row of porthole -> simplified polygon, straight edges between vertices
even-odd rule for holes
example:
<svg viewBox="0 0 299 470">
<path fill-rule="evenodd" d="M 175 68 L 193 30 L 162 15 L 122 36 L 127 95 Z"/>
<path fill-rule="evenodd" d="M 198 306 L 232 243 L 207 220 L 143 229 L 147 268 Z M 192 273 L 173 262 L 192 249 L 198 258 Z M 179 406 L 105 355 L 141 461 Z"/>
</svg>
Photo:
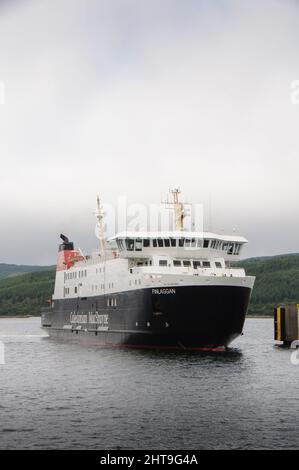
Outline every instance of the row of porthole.
<svg viewBox="0 0 299 470">
<path fill-rule="evenodd" d="M 151 325 L 150 322 L 147 322 L 146 325 L 148 327 L 152 326 Z M 138 326 L 139 326 L 139 322 L 136 322 L 135 325 Z"/>
<path fill-rule="evenodd" d="M 105 268 L 104 266 L 102 271 L 102 268 L 96 268 L 96 274 L 101 274 L 103 272 L 104 274 L 105 270 Z"/>
<path fill-rule="evenodd" d="M 148 321 L 146 324 L 147 327 L 150 327 L 151 325 L 150 321 L 149 323 Z M 167 322 L 165 322 L 165 327 L 169 327 L 169 323 Z M 137 322 L 135 324 L 137 328 L 139 326 L 139 322 Z"/>
<path fill-rule="evenodd" d="M 75 332 L 77 335 L 79 331 L 83 331 L 81 330 L 76 330 L 73 329 L 71 330 L 73 334 Z M 97 333 L 99 332 L 95 331 L 95 335 L 99 334 Z M 86 330 L 82 330 L 85 332 L 89 331 L 85 329 Z"/>
<path fill-rule="evenodd" d="M 140 285 L 141 285 L 141 279 L 135 279 L 135 286 Z M 129 286 L 132 286 L 132 282 L 133 281 L 129 280 Z"/>
<path fill-rule="evenodd" d="M 105 290 L 105 284 L 101 284 L 99 285 L 92 285 L 92 291 Z M 113 289 L 114 287 L 114 283 L 108 283 L 108 289 Z"/>
<path fill-rule="evenodd" d="M 78 276 L 78 278 L 87 277 L 87 271 L 86 269 L 81 271 L 77 271 L 65 272 L 64 275 L 64 282 L 68 280 L 78 279 L 77 278 L 77 274 Z"/>
</svg>

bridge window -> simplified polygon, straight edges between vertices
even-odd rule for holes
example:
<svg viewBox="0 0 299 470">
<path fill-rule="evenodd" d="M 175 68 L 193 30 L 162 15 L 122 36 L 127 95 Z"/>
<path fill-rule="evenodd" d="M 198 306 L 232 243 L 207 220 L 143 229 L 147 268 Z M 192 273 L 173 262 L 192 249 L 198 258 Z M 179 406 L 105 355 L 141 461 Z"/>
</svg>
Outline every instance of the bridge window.
<svg viewBox="0 0 299 470">
<path fill-rule="evenodd" d="M 210 262 L 208 261 L 203 261 L 203 267 L 208 268 L 210 267 Z"/>
<path fill-rule="evenodd" d="M 192 265 L 191 264 L 190 260 L 183 260 L 183 265 L 184 267 L 188 267 Z"/>
<path fill-rule="evenodd" d="M 182 239 L 179 239 L 179 247 L 183 247 L 184 245 L 184 238 L 180 238 Z"/>
<path fill-rule="evenodd" d="M 236 243 L 235 245 L 235 249 L 234 254 L 237 255 L 238 255 L 240 251 L 241 245 L 240 243 Z"/>
<path fill-rule="evenodd" d="M 142 251 L 142 240 L 140 239 L 136 239 L 135 244 L 135 251 Z"/>
<path fill-rule="evenodd" d="M 118 249 L 121 251 L 125 250 L 124 249 L 123 240 L 117 240 Z"/>
<path fill-rule="evenodd" d="M 202 246 L 202 241 L 203 240 L 199 239 L 197 241 L 197 247 L 201 248 Z"/>
<path fill-rule="evenodd" d="M 234 244 L 235 243 L 229 243 L 228 246 L 228 254 L 231 255 L 233 254 Z"/>
<path fill-rule="evenodd" d="M 134 249 L 134 239 L 126 239 L 126 247 L 128 251 L 133 251 Z"/>
<path fill-rule="evenodd" d="M 191 244 L 191 240 L 189 239 L 185 239 L 185 247 L 190 248 Z"/>
<path fill-rule="evenodd" d="M 215 264 L 216 268 L 222 268 L 222 266 L 221 262 L 216 261 Z"/>
<path fill-rule="evenodd" d="M 209 248 L 209 244 L 210 240 L 204 239 L 204 242 L 203 247 L 205 248 Z"/>
<path fill-rule="evenodd" d="M 179 260 L 174 260 L 173 263 L 174 266 L 177 267 L 181 266 L 181 261 Z"/>
<path fill-rule="evenodd" d="M 200 267 L 201 267 L 201 261 L 195 261 L 197 260 L 193 261 L 193 265 L 194 269 L 196 269 Z"/>
<path fill-rule="evenodd" d="M 170 240 L 171 244 L 171 247 L 176 247 L 176 239 L 171 238 Z"/>
<path fill-rule="evenodd" d="M 166 247 L 170 247 L 170 240 L 168 239 L 164 239 L 164 246 Z"/>
<path fill-rule="evenodd" d="M 191 241 L 191 247 L 196 247 L 196 239 L 192 238 Z"/>
<path fill-rule="evenodd" d="M 163 247 L 163 240 L 162 239 L 158 239 L 158 245 L 159 247 Z"/>
<path fill-rule="evenodd" d="M 159 260 L 159 266 L 167 266 L 167 260 Z"/>
<path fill-rule="evenodd" d="M 143 247 L 145 248 L 150 247 L 150 240 L 148 239 L 144 239 L 143 242 Z"/>
</svg>

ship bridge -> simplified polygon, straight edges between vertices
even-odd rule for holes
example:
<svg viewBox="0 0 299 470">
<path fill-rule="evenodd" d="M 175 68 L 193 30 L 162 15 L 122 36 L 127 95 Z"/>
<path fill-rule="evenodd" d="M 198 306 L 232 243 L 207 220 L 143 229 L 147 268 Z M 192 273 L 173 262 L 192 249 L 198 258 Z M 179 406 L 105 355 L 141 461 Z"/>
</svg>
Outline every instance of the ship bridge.
<svg viewBox="0 0 299 470">
<path fill-rule="evenodd" d="M 117 234 L 109 240 L 112 244 L 116 243 L 120 256 L 124 258 L 137 259 L 153 259 L 157 257 L 165 256 L 178 259 L 200 259 L 221 258 L 228 261 L 234 261 L 238 260 L 243 246 L 248 241 L 244 237 L 233 235 L 221 235 L 209 232 L 201 232 L 169 231 L 167 232 L 122 232 Z"/>
</svg>

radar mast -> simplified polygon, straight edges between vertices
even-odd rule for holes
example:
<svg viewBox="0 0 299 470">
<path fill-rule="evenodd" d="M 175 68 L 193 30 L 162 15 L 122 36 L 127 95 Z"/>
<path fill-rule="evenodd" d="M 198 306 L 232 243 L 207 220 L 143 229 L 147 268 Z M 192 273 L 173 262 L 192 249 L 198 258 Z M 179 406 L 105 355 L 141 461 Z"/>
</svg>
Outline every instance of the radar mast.
<svg viewBox="0 0 299 470">
<path fill-rule="evenodd" d="M 179 188 L 175 188 L 168 191 L 171 195 L 173 201 L 169 201 L 167 197 L 167 199 L 164 203 L 166 207 L 166 208 L 175 210 L 174 211 L 175 221 L 175 227 L 176 231 L 184 231 L 184 219 L 186 215 L 184 207 L 186 205 L 191 205 L 190 203 L 184 202 L 179 201 L 179 196 L 181 192 Z"/>
<path fill-rule="evenodd" d="M 106 244 L 105 240 L 104 231 L 103 220 L 104 216 L 99 195 L 97 195 L 97 205 L 95 214 L 98 222 L 99 230 L 99 250 L 100 256 L 103 256 L 105 253 Z"/>
</svg>

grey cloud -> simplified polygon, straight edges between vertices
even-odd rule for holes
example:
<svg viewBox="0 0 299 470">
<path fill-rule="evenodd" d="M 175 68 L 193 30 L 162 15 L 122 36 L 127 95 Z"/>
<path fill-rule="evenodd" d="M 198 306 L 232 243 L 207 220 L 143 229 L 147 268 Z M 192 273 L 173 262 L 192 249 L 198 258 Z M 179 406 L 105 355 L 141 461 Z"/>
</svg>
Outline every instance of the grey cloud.
<svg viewBox="0 0 299 470">
<path fill-rule="evenodd" d="M 0 206 L 2 226 L 0 260 L 9 262 L 48 263 L 55 261 L 56 235 L 64 229 L 88 251 L 95 245 L 92 212 L 97 191 L 108 202 L 114 202 L 119 194 L 127 194 L 132 202 L 157 202 L 170 186 L 180 185 L 188 200 L 205 203 L 206 223 L 212 218 L 213 227 L 230 231 L 235 227 L 251 240 L 246 255 L 297 251 L 297 234 L 299 151 L 298 138 L 299 106 L 292 105 L 290 99 L 290 83 L 299 77 L 298 48 L 298 5 L 290 1 L 267 0 L 263 2 L 244 0 L 210 1 L 144 0 L 34 1 L 18 1 L 3 8 L 0 20 L 0 78 L 6 84 L 6 104 L 0 106 Z"/>
</svg>

